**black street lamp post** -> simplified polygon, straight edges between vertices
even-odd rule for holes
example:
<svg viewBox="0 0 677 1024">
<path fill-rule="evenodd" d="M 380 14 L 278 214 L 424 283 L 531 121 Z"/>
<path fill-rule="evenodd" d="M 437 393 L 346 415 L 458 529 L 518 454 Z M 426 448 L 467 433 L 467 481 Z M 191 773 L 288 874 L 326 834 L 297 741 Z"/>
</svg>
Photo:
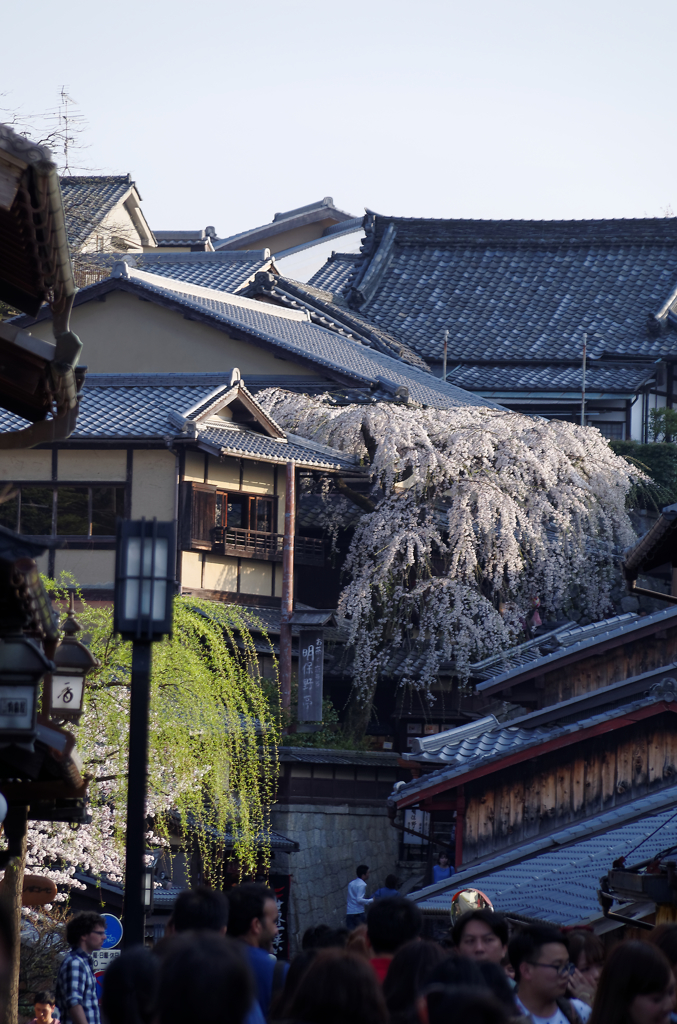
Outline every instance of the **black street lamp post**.
<svg viewBox="0 0 677 1024">
<path fill-rule="evenodd" d="M 124 943 L 126 947 L 143 944 L 145 936 L 146 878 L 145 853 L 148 734 L 152 642 L 171 634 L 174 589 L 175 523 L 142 520 L 138 521 L 118 521 L 114 623 L 115 632 L 133 643 L 131 683 L 125 888 L 124 899 Z"/>
</svg>

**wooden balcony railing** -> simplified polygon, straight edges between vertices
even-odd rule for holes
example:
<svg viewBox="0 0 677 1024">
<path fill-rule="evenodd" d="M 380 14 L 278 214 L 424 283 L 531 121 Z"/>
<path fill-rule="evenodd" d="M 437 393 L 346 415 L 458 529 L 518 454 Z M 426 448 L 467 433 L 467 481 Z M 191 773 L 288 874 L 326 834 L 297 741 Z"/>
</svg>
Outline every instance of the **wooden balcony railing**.
<svg viewBox="0 0 677 1024">
<path fill-rule="evenodd" d="M 223 554 L 277 562 L 282 562 L 284 538 L 282 534 L 272 533 L 236 528 L 214 528 L 213 533 L 215 550 Z M 320 539 L 295 535 L 294 540 L 294 561 L 299 564 L 319 566 L 324 566 L 324 541 Z"/>
</svg>

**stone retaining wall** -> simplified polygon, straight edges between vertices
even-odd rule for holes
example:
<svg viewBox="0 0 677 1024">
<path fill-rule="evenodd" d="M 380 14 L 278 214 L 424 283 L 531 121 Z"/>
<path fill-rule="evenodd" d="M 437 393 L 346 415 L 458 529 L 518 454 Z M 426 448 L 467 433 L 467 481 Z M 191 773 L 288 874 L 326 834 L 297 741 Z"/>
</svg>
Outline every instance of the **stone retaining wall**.
<svg viewBox="0 0 677 1024">
<path fill-rule="evenodd" d="M 355 876 L 355 867 L 363 862 L 370 867 L 367 894 L 384 884 L 386 875 L 397 871 L 399 833 L 390 824 L 385 807 L 364 807 L 305 805 L 276 805 L 272 812 L 272 828 L 299 843 L 300 851 L 289 854 L 277 852 L 271 866 L 272 873 L 291 874 L 290 910 L 288 926 L 292 954 L 300 949 L 302 933 L 309 926 L 324 923 L 336 928 L 345 924 L 347 885 Z"/>
</svg>

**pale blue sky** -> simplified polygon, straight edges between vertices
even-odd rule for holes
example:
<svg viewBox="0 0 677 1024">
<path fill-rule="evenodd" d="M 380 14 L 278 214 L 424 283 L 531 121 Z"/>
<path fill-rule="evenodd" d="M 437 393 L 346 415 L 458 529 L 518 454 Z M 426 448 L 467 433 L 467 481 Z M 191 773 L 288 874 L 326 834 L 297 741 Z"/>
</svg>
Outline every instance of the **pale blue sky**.
<svg viewBox="0 0 677 1024">
<path fill-rule="evenodd" d="M 660 216 L 668 205 L 677 211 L 677 135 L 674 124 L 677 77 L 672 51 L 677 31 L 677 4 L 668 0 L 566 0 L 464 0 L 338 0 L 293 0 L 245 2 L 230 0 L 138 0 L 134 3 L 50 2 L 34 0 L 28 8 L 16 3 L 3 9 L 3 54 L 0 76 L 0 105 L 29 112 L 54 107 L 64 83 L 88 120 L 86 163 L 96 173 L 130 172 L 139 186 L 147 219 L 155 229 L 187 229 L 213 224 L 222 236 L 268 221 L 274 213 L 331 195 L 340 207 L 358 216 L 366 205 L 384 214 L 437 217 L 528 218 Z"/>
</svg>

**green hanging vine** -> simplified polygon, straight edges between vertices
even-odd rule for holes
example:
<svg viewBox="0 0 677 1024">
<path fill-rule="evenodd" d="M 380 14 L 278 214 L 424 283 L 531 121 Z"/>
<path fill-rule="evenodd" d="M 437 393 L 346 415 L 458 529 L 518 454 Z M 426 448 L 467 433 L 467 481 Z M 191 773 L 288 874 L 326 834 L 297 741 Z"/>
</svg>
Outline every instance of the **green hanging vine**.
<svg viewBox="0 0 677 1024">
<path fill-rule="evenodd" d="M 252 617 L 239 607 L 182 596 L 175 598 L 173 636 L 153 645 L 150 716 L 148 789 L 149 845 L 165 845 L 178 828 L 186 849 L 199 849 L 206 878 L 215 886 L 221 881 L 225 849 L 232 844 L 242 876 L 268 870 L 270 855 L 269 809 L 275 798 L 279 723 L 258 672 L 258 653 L 248 628 Z M 77 731 L 78 751 L 89 776 L 92 822 L 74 831 L 56 823 L 34 823 L 29 830 L 29 864 L 34 868 L 54 863 L 56 854 L 64 869 L 57 880 L 72 885 L 75 868 L 122 880 L 126 807 L 128 728 L 132 645 L 114 636 L 112 607 L 95 607 L 84 602 L 77 616 L 83 628 L 82 638 L 103 664 L 87 680 L 85 710 Z M 74 581 L 64 576 L 57 582 L 45 581 L 54 598 L 63 600 Z"/>
</svg>

